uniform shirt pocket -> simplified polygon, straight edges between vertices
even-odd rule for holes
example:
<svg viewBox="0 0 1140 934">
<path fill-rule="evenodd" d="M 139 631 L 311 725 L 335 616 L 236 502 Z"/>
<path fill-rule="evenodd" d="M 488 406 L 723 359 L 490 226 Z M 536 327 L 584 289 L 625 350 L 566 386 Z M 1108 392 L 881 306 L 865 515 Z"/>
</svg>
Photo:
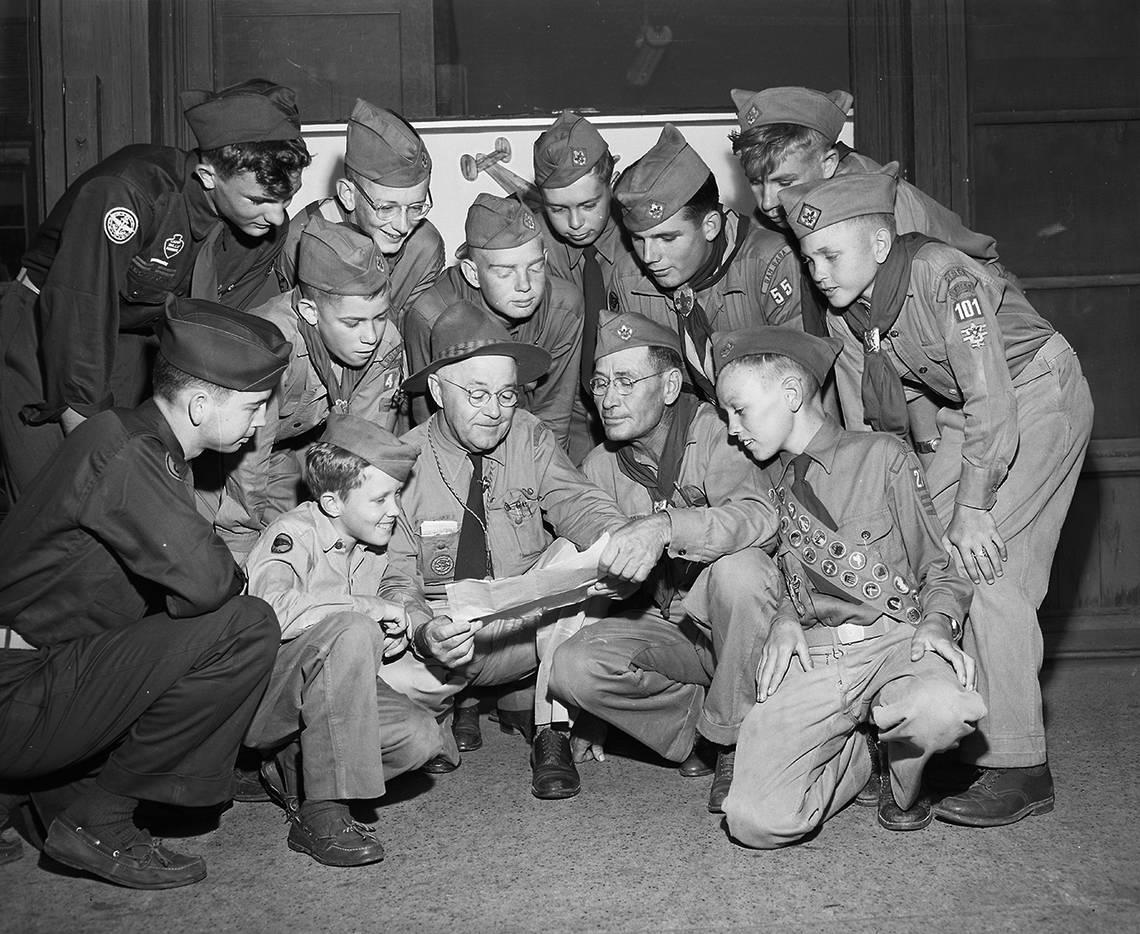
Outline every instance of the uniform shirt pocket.
<svg viewBox="0 0 1140 934">
<path fill-rule="evenodd" d="M 419 549 L 418 564 L 425 586 L 437 585 L 453 581 L 454 577 L 460 531 L 460 523 L 453 518 L 423 519 L 419 524 Z"/>
<path fill-rule="evenodd" d="M 547 537 L 543 529 L 542 515 L 536 489 L 529 487 L 516 487 L 507 489 L 501 500 L 491 505 L 489 512 L 499 514 L 502 524 L 508 527 L 521 557 L 526 558 L 536 556 L 546 548 Z"/>
</svg>

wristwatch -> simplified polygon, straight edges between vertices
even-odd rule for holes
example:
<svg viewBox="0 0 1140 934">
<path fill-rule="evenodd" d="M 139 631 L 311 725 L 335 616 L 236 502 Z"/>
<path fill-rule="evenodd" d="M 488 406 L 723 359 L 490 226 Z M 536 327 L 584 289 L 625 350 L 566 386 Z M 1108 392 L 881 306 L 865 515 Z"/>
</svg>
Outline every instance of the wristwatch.
<svg viewBox="0 0 1140 934">
<path fill-rule="evenodd" d="M 916 453 L 925 454 L 931 454 L 936 452 L 940 442 L 940 437 L 914 442 L 914 449 Z"/>
<path fill-rule="evenodd" d="M 963 636 L 963 625 L 956 619 L 951 617 L 947 617 L 949 620 L 952 638 L 956 643 L 960 644 Z"/>
</svg>

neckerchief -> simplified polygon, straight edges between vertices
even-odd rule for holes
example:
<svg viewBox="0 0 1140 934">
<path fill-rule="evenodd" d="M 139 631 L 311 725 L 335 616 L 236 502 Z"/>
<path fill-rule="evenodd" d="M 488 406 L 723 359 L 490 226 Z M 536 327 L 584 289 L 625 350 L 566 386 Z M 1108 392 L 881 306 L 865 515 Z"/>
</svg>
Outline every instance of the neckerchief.
<svg viewBox="0 0 1140 934">
<path fill-rule="evenodd" d="M 363 378 L 368 368 L 376 358 L 381 342 L 377 341 L 377 346 L 365 364 L 358 368 L 342 367 L 340 377 L 336 375 L 333 360 L 318 332 L 317 328 L 298 315 L 298 329 L 307 348 L 310 360 L 327 392 L 332 410 L 339 414 L 347 414 L 349 402 L 356 388 Z"/>
</svg>

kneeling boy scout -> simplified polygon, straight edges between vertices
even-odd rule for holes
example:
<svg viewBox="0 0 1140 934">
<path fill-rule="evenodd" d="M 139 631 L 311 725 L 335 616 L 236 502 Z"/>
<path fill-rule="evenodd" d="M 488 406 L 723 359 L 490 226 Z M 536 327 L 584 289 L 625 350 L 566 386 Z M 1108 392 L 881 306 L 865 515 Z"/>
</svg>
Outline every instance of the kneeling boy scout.
<svg viewBox="0 0 1140 934">
<path fill-rule="evenodd" d="M 355 820 L 350 808 L 383 797 L 386 780 L 420 766 L 441 751 L 440 730 L 432 714 L 377 678 L 384 657 L 400 653 L 406 645 L 403 608 L 376 596 L 386 561 L 383 554 L 397 514 L 396 498 L 411 469 L 416 452 L 383 429 L 355 416 L 333 416 L 320 440 L 306 453 L 307 481 L 316 501 L 301 504 L 269 525 L 245 565 L 251 593 L 266 600 L 277 612 L 282 642 L 270 682 L 247 733 L 244 743 L 276 758 L 262 765 L 262 775 L 272 798 L 285 808 L 290 822 L 288 846 L 330 866 L 357 866 L 383 859 L 384 851 L 373 827 Z"/>
<path fill-rule="evenodd" d="M 779 196 L 816 282 L 865 346 L 864 399 L 870 425 L 889 430 L 902 423 L 905 388 L 921 388 L 945 403 L 938 416 L 942 442 L 926 470 L 930 493 L 960 564 L 976 585 L 965 647 L 979 662 L 979 686 L 990 710 L 961 756 L 984 771 L 971 789 L 940 801 L 935 814 L 950 822 L 981 826 L 1004 824 L 1053 809 L 1054 793 L 1048 765 L 1038 671 L 1042 660 L 1042 638 L 1036 614 L 1047 589 L 1052 559 L 1081 468 L 1092 425 L 1093 407 L 1089 388 L 1071 346 L 1032 307 L 1018 288 L 957 250 L 916 233 L 896 236 L 892 212 L 896 181 L 890 173 L 845 176 L 784 190 Z"/>
<path fill-rule="evenodd" d="M 717 393 L 729 419 L 729 431 L 763 468 L 779 518 L 778 560 L 786 582 L 785 596 L 765 643 L 757 673 L 757 701 L 739 730 L 734 781 L 723 806 L 731 834 L 748 847 L 774 848 L 800 840 L 856 797 L 872 771 L 857 725 L 868 720 L 877 727 L 887 755 L 878 819 L 887 829 L 908 830 L 926 826 L 932 817 L 929 804 L 918 802 L 923 768 L 930 755 L 955 746 L 986 709 L 974 686 L 974 663 L 957 645 L 970 598 L 971 582 L 956 572 L 942 544 L 943 531 L 930 500 L 917 458 L 899 439 L 876 433 L 843 431 L 823 413 L 818 391 L 835 359 L 841 342 L 783 329 L 761 328 L 718 334 L 713 343 L 719 366 Z"/>
</svg>

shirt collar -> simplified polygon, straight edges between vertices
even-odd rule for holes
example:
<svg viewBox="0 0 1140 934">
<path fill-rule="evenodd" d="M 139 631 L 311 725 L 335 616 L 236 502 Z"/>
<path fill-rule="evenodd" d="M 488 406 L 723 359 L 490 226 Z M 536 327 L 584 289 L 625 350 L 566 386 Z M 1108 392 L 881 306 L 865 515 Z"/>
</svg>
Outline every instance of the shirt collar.
<svg viewBox="0 0 1140 934">
<path fill-rule="evenodd" d="M 430 417 L 426 431 L 428 432 L 427 445 L 434 448 L 441 461 L 441 468 L 446 461 L 449 470 L 456 469 L 460 463 L 466 462 L 471 454 L 456 441 L 444 418 L 442 411 L 438 411 Z M 507 434 L 494 450 L 482 454 L 485 460 L 489 460 L 501 466 L 505 466 L 505 450 L 510 434 L 509 429 Z"/>
<path fill-rule="evenodd" d="M 186 460 L 184 450 L 170 425 L 152 397 L 137 407 L 136 411 L 140 418 L 146 423 L 154 426 L 162 442 L 168 450 L 168 467 L 181 479 L 185 479 L 189 471 L 189 466 Z"/>
<path fill-rule="evenodd" d="M 194 168 L 199 164 L 196 153 L 187 153 L 186 174 L 183 190 L 187 206 L 191 237 L 196 241 L 201 241 L 207 237 L 215 225 L 223 222 L 214 209 L 205 190 L 194 173 Z"/>
<path fill-rule="evenodd" d="M 305 504 L 308 510 L 312 525 L 315 531 L 317 544 L 323 553 L 327 554 L 335 549 L 339 542 L 342 547 L 342 552 L 348 553 L 343 534 L 336 529 L 331 520 L 320 508 L 318 503 L 310 502 Z"/>
<path fill-rule="evenodd" d="M 837 450 L 842 434 L 842 430 L 838 424 L 829 418 L 825 418 L 820 427 L 805 448 L 804 453 L 821 466 L 828 474 L 832 473 L 834 463 Z M 795 456 L 787 452 L 781 452 L 780 461 L 784 472 Z"/>
</svg>

